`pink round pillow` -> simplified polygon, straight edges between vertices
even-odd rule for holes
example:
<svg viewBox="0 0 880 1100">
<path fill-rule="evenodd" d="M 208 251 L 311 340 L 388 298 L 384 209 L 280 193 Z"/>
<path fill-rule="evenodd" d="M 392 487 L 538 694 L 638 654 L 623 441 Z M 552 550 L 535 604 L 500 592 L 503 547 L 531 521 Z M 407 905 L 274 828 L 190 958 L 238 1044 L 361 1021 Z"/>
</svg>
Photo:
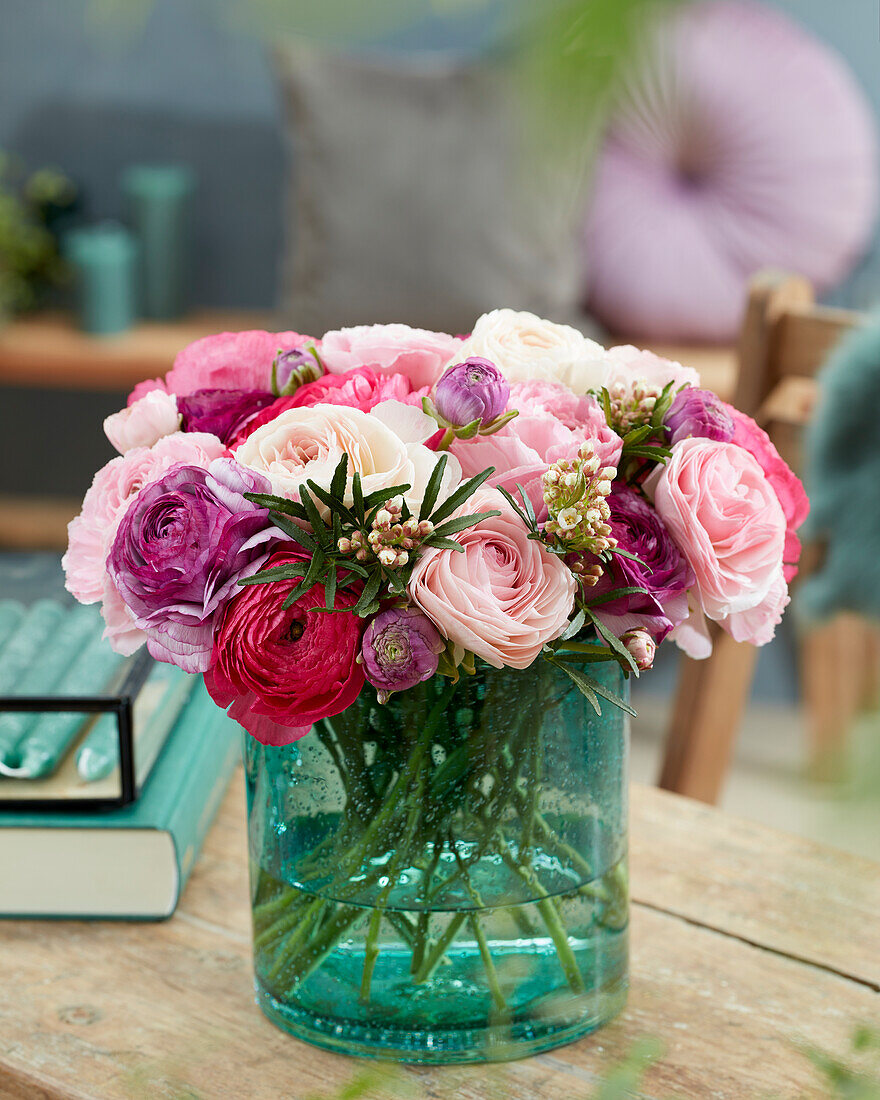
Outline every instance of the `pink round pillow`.
<svg viewBox="0 0 880 1100">
<path fill-rule="evenodd" d="M 729 340 L 740 324 L 747 279 L 762 267 L 784 268 L 807 276 L 821 291 L 843 278 L 870 239 L 877 203 L 876 132 L 871 110 L 845 65 L 834 53 L 786 17 L 757 3 L 720 0 L 686 7 L 658 28 L 648 64 L 639 67 L 602 149 L 585 233 L 588 307 L 606 326 L 629 335 L 670 340 Z"/>
</svg>

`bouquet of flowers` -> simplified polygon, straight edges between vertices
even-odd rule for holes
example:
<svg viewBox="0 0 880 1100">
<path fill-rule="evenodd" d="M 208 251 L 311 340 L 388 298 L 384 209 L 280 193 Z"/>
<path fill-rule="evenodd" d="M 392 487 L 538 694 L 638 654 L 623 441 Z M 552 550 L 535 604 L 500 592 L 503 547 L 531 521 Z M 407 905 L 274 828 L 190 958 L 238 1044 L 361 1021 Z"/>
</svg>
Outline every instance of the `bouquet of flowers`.
<svg viewBox="0 0 880 1100">
<path fill-rule="evenodd" d="M 651 666 L 657 644 L 669 637 L 694 658 L 711 653 L 710 619 L 740 641 L 767 643 L 781 617 L 800 550 L 795 530 L 808 510 L 803 488 L 756 423 L 702 388 L 694 370 L 629 346 L 606 349 L 573 329 L 502 308 L 480 317 L 466 338 L 389 324 L 340 329 L 315 340 L 292 332 L 223 334 L 198 341 L 180 353 L 167 377 L 137 385 L 126 408 L 105 420 L 105 432 L 120 454 L 99 471 L 71 528 L 65 566 L 69 590 L 82 602 L 101 601 L 108 639 L 124 654 L 145 643 L 154 657 L 203 674 L 212 698 L 264 746 L 286 746 L 314 729 L 342 789 L 332 826 L 304 857 L 256 873 L 255 920 L 265 982 L 278 1000 L 302 987 L 336 943 L 358 926 L 365 896 L 381 907 L 411 956 L 413 982 L 430 980 L 464 922 L 486 968 L 493 1011 L 512 1012 L 478 922 L 462 916 L 454 932 L 406 916 L 399 894 L 417 877 L 421 897 L 490 906 L 475 869 L 488 856 L 528 893 L 573 994 L 584 988 L 555 895 L 532 857 L 539 847 L 576 872 L 574 892 L 586 890 L 582 856 L 565 842 L 563 815 L 542 814 L 539 729 L 544 711 L 557 705 L 535 676 L 546 665 L 594 708 L 629 705 L 600 667 L 613 667 L 619 682 Z M 614 867 L 586 892 L 610 927 L 620 927 L 622 881 Z M 368 1002 L 381 919 L 366 921 L 359 989 Z M 512 707 L 498 676 L 531 683 L 530 701 Z"/>
</svg>

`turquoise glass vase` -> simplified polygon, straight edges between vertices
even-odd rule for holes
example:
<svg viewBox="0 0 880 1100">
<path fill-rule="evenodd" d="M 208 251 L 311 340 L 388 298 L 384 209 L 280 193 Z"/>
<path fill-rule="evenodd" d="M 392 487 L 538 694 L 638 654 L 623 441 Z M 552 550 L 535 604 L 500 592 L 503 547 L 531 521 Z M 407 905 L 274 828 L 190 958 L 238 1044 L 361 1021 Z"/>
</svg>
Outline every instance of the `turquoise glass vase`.
<svg viewBox="0 0 880 1100">
<path fill-rule="evenodd" d="M 245 740 L 257 1003 L 273 1022 L 298 1037 L 335 1051 L 424 1064 L 514 1059 L 573 1041 L 611 1019 L 625 1004 L 627 985 L 627 718 L 623 711 L 604 699 L 599 716 L 562 669 L 540 660 L 527 670 L 495 669 L 478 662 L 476 673 L 454 683 L 439 676 L 380 704 L 368 685 L 350 709 L 317 725 L 299 742 L 279 748 Z M 589 666 L 604 688 L 625 698 L 627 685 L 616 663 Z"/>
</svg>

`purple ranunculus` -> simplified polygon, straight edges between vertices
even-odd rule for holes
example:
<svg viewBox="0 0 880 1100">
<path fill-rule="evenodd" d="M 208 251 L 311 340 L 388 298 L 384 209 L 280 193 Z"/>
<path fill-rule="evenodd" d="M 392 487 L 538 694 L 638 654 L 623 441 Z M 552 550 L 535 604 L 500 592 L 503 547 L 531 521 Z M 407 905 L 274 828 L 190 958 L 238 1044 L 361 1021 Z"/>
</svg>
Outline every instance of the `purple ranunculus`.
<svg viewBox="0 0 880 1100">
<path fill-rule="evenodd" d="M 271 392 L 213 389 L 203 389 L 177 398 L 178 410 L 181 414 L 183 430 L 189 432 L 206 432 L 216 436 L 227 445 L 252 417 L 276 399 Z"/>
<path fill-rule="evenodd" d="M 670 442 L 674 444 L 687 437 L 701 437 L 723 442 L 731 442 L 735 432 L 735 423 L 719 398 L 713 392 L 688 386 L 680 390 L 675 397 L 665 419 L 665 425 L 671 434 Z"/>
<path fill-rule="evenodd" d="M 495 365 L 485 358 L 473 357 L 450 368 L 440 379 L 435 387 L 434 402 L 438 411 L 451 425 L 464 426 L 478 419 L 485 425 L 505 412 L 510 395 L 509 384 Z"/>
<path fill-rule="evenodd" d="M 619 637 L 628 631 L 646 630 L 658 644 L 677 625 L 688 617 L 687 591 L 696 581 L 692 570 L 655 510 L 639 493 L 615 481 L 611 494 L 606 498 L 611 510 L 609 523 L 619 548 L 637 556 L 644 565 L 616 553 L 611 563 L 603 565 L 604 572 L 596 586 L 590 590 L 590 598 L 595 599 L 617 588 L 638 587 L 646 589 L 647 593 L 624 596 L 594 607 L 595 614 Z"/>
<path fill-rule="evenodd" d="M 445 645 L 443 638 L 430 620 L 414 607 L 390 608 L 376 615 L 364 633 L 361 650 L 366 677 L 379 691 L 381 699 L 392 692 L 404 690 L 432 677 L 437 671 L 440 653 Z"/>
<path fill-rule="evenodd" d="M 268 479 L 242 467 L 230 458 L 215 459 L 207 469 L 186 465 L 174 466 L 159 480 L 141 490 L 128 509 L 118 529 L 108 559 L 109 574 L 139 628 L 147 634 L 149 651 L 156 659 L 171 662 L 190 672 L 204 672 L 211 661 L 214 617 L 238 590 L 237 581 L 259 570 L 269 551 L 272 540 L 285 540 L 284 534 L 269 524 L 268 511 L 244 499 L 244 492 L 272 492 Z"/>
<path fill-rule="evenodd" d="M 297 386 L 291 384 L 296 374 L 298 385 L 316 380 L 323 375 L 323 368 L 307 345 L 301 345 L 279 353 L 274 363 L 275 379 L 275 385 L 279 394 L 294 392 Z"/>
</svg>

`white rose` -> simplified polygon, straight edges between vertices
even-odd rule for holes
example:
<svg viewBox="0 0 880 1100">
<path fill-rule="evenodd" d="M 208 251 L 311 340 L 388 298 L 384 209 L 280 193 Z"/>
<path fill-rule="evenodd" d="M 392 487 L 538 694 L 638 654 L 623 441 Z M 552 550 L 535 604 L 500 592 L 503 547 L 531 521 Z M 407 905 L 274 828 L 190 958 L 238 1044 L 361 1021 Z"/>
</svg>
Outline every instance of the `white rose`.
<svg viewBox="0 0 880 1100">
<path fill-rule="evenodd" d="M 135 447 L 150 447 L 160 439 L 178 431 L 181 421 L 175 396 L 160 390 L 153 390 L 126 408 L 105 418 L 103 427 L 107 438 L 121 455 Z"/>
<path fill-rule="evenodd" d="M 472 333 L 455 355 L 453 365 L 473 356 L 482 357 L 492 362 L 511 383 L 538 380 L 563 383 L 578 395 L 602 386 L 607 372 L 607 353 L 601 345 L 587 338 L 575 328 L 542 319 L 529 312 L 519 312 L 509 309 L 498 309 L 483 315 L 476 323 Z"/>
<path fill-rule="evenodd" d="M 423 444 L 437 429 L 436 423 L 419 410 L 394 401 L 378 404 L 370 414 L 346 406 L 324 405 L 291 409 L 254 431 L 236 450 L 235 457 L 238 462 L 268 477 L 276 494 L 296 500 L 300 486 L 310 479 L 327 490 L 343 453 L 349 456 L 345 503 L 351 506 L 353 474 L 359 472 L 364 496 L 374 491 L 400 484 L 412 486 L 404 495 L 413 513 L 417 515 L 427 484 L 439 457 Z M 456 459 L 450 454 L 439 499 L 445 499 L 461 481 L 461 469 Z M 316 501 L 325 516 L 328 510 Z"/>
</svg>

